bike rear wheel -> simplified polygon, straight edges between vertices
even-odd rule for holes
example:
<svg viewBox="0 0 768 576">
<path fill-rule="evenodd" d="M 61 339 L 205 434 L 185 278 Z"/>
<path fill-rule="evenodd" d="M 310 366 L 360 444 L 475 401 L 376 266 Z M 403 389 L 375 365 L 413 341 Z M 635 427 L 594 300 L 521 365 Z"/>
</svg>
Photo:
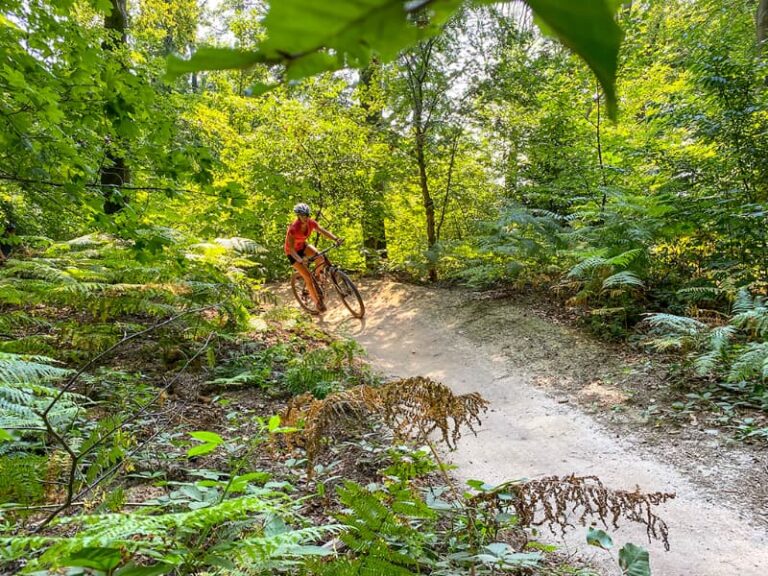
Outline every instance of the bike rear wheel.
<svg viewBox="0 0 768 576">
<path fill-rule="evenodd" d="M 355 318 L 362 319 L 365 313 L 365 307 L 361 296 L 356 286 L 346 273 L 340 270 L 335 270 L 332 275 L 334 286 L 345 306 Z"/>
<path fill-rule="evenodd" d="M 296 299 L 302 308 L 308 312 L 315 315 L 320 314 L 320 311 L 314 301 L 312 300 L 310 291 L 302 275 L 297 272 L 291 277 L 291 288 Z M 316 283 L 315 287 L 322 303 L 323 297 L 322 291 Z"/>
</svg>

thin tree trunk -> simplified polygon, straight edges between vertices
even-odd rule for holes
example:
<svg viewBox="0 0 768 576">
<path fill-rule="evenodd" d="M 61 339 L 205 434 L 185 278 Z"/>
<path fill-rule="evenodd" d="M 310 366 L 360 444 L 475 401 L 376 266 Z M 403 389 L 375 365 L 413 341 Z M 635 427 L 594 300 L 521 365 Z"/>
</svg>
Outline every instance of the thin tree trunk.
<svg viewBox="0 0 768 576">
<path fill-rule="evenodd" d="M 106 163 L 100 168 L 100 181 L 104 198 L 104 213 L 109 214 L 114 214 L 126 207 L 127 200 L 120 192 L 121 187 L 130 182 L 130 172 L 124 156 L 119 149 L 119 143 L 113 142 L 107 142 Z M 127 42 L 127 13 L 126 0 L 111 0 L 112 10 L 105 17 L 104 26 L 108 36 L 101 45 L 103 49 L 110 52 L 117 51 L 124 47 Z M 111 111 L 111 107 L 107 107 L 106 115 L 114 124 L 117 120 L 115 113 Z"/>
<path fill-rule="evenodd" d="M 446 187 L 444 200 L 441 209 L 441 215 L 436 230 L 436 238 L 439 242 L 441 231 L 445 217 L 448 203 L 449 203 L 456 157 L 459 141 L 461 134 L 460 130 L 457 130 L 454 136 L 451 146 L 451 152 L 447 177 Z"/>
<path fill-rule="evenodd" d="M 762 55 L 765 50 L 765 45 L 768 38 L 768 0 L 760 0 L 758 4 L 756 15 L 756 37 L 758 54 Z"/>
<path fill-rule="evenodd" d="M 600 88 L 596 80 L 596 97 L 597 111 L 596 134 L 596 141 L 598 156 L 599 167 L 600 171 L 602 188 L 601 213 L 604 213 L 607 199 L 607 187 L 606 176 L 602 152 L 601 123 L 601 103 Z"/>
<path fill-rule="evenodd" d="M 422 201 L 425 212 L 427 232 L 427 244 L 428 250 L 432 250 L 436 243 L 435 209 L 429 188 L 426 160 L 427 133 L 432 125 L 432 114 L 436 100 L 426 100 L 424 92 L 424 88 L 427 81 L 435 38 L 418 45 L 416 55 L 411 61 L 406 56 L 406 63 L 413 115 L 413 123 L 414 145 L 419 175 L 419 183 L 422 194 Z M 430 282 L 438 279 L 437 269 L 434 262 L 430 262 L 428 266 L 428 275 Z"/>
<path fill-rule="evenodd" d="M 363 196 L 363 215 L 362 222 L 366 269 L 372 272 L 378 268 L 380 261 L 388 259 L 386 232 L 384 217 L 384 194 L 386 186 L 385 174 L 377 168 L 373 182 L 373 196 Z M 375 138 L 377 132 L 381 126 L 382 120 L 381 113 L 372 109 L 370 95 L 376 63 L 372 63 L 361 71 L 361 81 L 365 91 L 361 100 L 361 107 L 366 111 L 366 122 L 371 128 L 371 139 Z"/>
<path fill-rule="evenodd" d="M 418 127 L 421 121 L 420 112 L 416 119 L 416 135 L 415 139 L 417 160 L 419 172 L 419 181 L 422 194 L 423 205 L 425 210 L 427 229 L 427 237 L 428 249 L 431 250 L 436 243 L 436 233 L 434 203 L 430 193 L 426 168 L 425 151 L 425 135 Z M 430 281 L 436 281 L 438 277 L 436 268 L 433 263 L 430 263 L 428 272 Z"/>
</svg>

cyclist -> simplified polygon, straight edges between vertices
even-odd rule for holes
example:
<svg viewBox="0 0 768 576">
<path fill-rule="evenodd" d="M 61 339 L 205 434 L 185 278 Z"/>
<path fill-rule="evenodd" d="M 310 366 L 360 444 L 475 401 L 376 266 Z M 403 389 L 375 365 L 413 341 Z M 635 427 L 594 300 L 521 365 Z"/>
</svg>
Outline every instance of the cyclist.
<svg viewBox="0 0 768 576">
<path fill-rule="evenodd" d="M 320 312 L 325 311 L 325 305 L 321 302 L 304 258 L 313 257 L 318 252 L 315 247 L 307 243 L 309 237 L 315 230 L 321 235 L 330 239 L 339 245 L 344 241 L 323 228 L 314 220 L 310 218 L 311 211 L 309 206 L 305 203 L 297 203 L 293 210 L 298 218 L 288 226 L 284 247 L 285 252 L 292 266 L 301 274 L 313 300 Z M 317 270 L 321 270 L 326 261 L 321 255 L 317 260 Z"/>
</svg>

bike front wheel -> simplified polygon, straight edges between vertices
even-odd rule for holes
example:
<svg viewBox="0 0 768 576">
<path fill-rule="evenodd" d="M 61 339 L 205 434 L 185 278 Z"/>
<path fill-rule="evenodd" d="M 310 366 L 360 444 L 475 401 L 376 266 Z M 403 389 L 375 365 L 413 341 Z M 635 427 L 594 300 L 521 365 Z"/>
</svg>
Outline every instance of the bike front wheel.
<svg viewBox="0 0 768 576">
<path fill-rule="evenodd" d="M 291 288 L 296 299 L 302 308 L 311 314 L 316 315 L 321 313 L 314 301 L 312 300 L 310 291 L 303 276 L 297 272 L 293 274 L 291 281 Z M 319 286 L 315 283 L 315 287 L 322 302 L 322 292 Z"/>
<path fill-rule="evenodd" d="M 355 318 L 362 319 L 365 313 L 365 308 L 363 300 L 356 286 L 346 273 L 340 270 L 335 270 L 332 276 L 334 286 L 345 306 Z"/>
</svg>

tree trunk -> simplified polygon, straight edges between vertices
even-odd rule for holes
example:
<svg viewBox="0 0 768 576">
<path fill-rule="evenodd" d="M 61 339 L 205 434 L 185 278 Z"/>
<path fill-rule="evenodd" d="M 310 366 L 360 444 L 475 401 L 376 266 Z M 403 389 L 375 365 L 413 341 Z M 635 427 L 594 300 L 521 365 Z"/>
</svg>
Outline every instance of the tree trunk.
<svg viewBox="0 0 768 576">
<path fill-rule="evenodd" d="M 130 182 L 130 173 L 123 154 L 119 150 L 119 143 L 107 142 L 106 162 L 100 171 L 100 181 L 104 198 L 104 212 L 109 215 L 114 214 L 126 207 L 127 199 L 120 193 L 120 188 Z M 104 25 L 108 35 L 101 47 L 106 51 L 116 51 L 124 47 L 127 42 L 127 13 L 126 0 L 111 0 L 112 8 L 111 12 L 105 16 Z M 105 114 L 114 124 L 118 120 L 112 107 L 108 103 Z"/>
<path fill-rule="evenodd" d="M 362 222 L 366 269 L 373 272 L 378 268 L 380 261 L 388 259 L 386 232 L 384 218 L 384 193 L 386 186 L 386 179 L 384 171 L 377 169 L 374 180 L 372 197 L 367 195 L 363 197 L 363 215 Z M 366 122 L 372 129 L 372 139 L 380 128 L 382 123 L 381 113 L 372 109 L 370 96 L 369 96 L 376 64 L 372 63 L 361 71 L 361 81 L 365 91 L 361 99 L 361 107 L 366 111 Z"/>
<path fill-rule="evenodd" d="M 768 38 L 768 0 L 760 0 L 758 4 L 756 15 L 756 37 L 758 54 L 762 55 L 764 51 L 766 42 Z"/>
<path fill-rule="evenodd" d="M 429 188 L 426 168 L 425 151 L 425 135 L 418 127 L 421 121 L 420 113 L 416 119 L 416 132 L 415 139 L 417 160 L 419 172 L 419 179 L 426 219 L 427 229 L 427 241 L 429 251 L 433 248 L 436 242 L 436 234 L 434 204 Z M 430 263 L 428 272 L 430 281 L 436 281 L 438 277 L 436 268 L 434 264 Z"/>
<path fill-rule="evenodd" d="M 437 102 L 437 94 L 425 95 L 425 88 L 428 84 L 431 63 L 436 39 L 431 39 L 418 45 L 412 56 L 405 59 L 413 119 L 412 123 L 414 140 L 414 147 L 419 175 L 419 183 L 422 194 L 422 201 L 425 213 L 427 232 L 427 246 L 429 252 L 433 249 L 437 241 L 434 204 L 429 187 L 426 159 L 427 135 L 434 123 L 433 113 Z M 428 265 L 428 276 L 430 281 L 436 281 L 438 277 L 435 261 L 431 260 Z"/>
</svg>

